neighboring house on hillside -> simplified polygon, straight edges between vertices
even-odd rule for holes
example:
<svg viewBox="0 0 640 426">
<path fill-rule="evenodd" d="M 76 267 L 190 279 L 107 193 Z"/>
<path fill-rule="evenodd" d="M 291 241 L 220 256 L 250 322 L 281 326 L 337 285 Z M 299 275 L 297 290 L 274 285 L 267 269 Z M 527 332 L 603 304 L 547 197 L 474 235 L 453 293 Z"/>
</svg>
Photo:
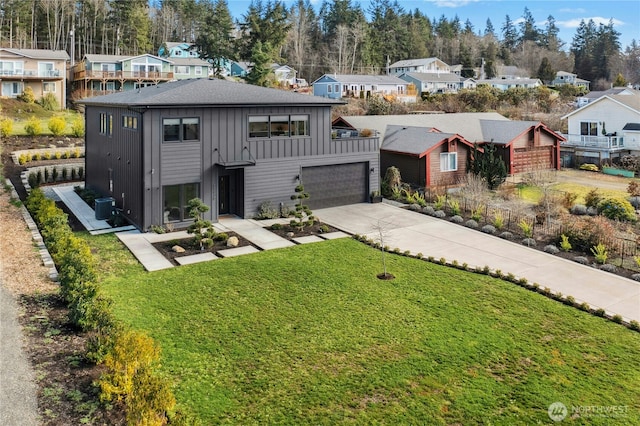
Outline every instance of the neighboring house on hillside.
<svg viewBox="0 0 640 426">
<path fill-rule="evenodd" d="M 582 88 L 588 91 L 589 89 L 590 83 L 589 81 L 578 78 L 576 74 L 571 73 L 563 71 L 558 71 L 555 78 L 550 85 L 556 86 L 567 85 L 571 85 Z"/>
<path fill-rule="evenodd" d="M 540 79 L 517 78 L 515 79 L 492 79 L 478 80 L 477 83 L 478 85 L 485 84 L 503 91 L 514 88 L 522 88 L 529 89 L 538 87 L 544 85 Z"/>
<path fill-rule="evenodd" d="M 158 56 L 165 58 L 199 58 L 199 54 L 194 44 L 185 42 L 163 42 L 158 50 Z"/>
<path fill-rule="evenodd" d="M 380 161 L 383 172 L 393 165 L 399 169 L 403 182 L 420 187 L 428 187 L 434 185 L 456 185 L 467 172 L 467 167 L 473 148 L 473 144 L 460 135 L 440 132 L 432 128 L 389 125 L 386 130 L 380 151 Z"/>
<path fill-rule="evenodd" d="M 82 61 L 73 68 L 73 89 L 80 92 L 80 97 L 90 97 L 118 91 L 126 91 L 154 85 L 174 79 L 173 64 L 171 60 L 148 54 L 135 56 L 107 55 L 99 55 L 87 54 Z"/>
<path fill-rule="evenodd" d="M 604 95 L 582 107 L 562 117 L 568 121 L 568 127 L 567 142 L 562 145 L 562 156 L 565 167 L 578 166 L 583 163 L 592 163 L 600 165 L 605 162 L 610 163 L 627 154 L 640 154 L 640 95 L 638 91 L 628 91 L 624 93 Z"/>
<path fill-rule="evenodd" d="M 331 107 L 342 103 L 334 100 L 217 79 L 197 79 L 171 82 L 133 92 L 122 92 L 84 100 L 87 132 L 85 138 L 86 186 L 105 196 L 113 197 L 117 207 L 130 222 L 143 231 L 154 225 L 188 226 L 187 204 L 190 198 L 198 197 L 211 208 L 204 218 L 215 222 L 220 215 L 229 214 L 250 218 L 257 214 L 261 203 L 269 202 L 274 206 L 292 206 L 291 196 L 296 186 L 302 182 L 310 197 L 308 204 L 312 209 L 368 201 L 370 193 L 379 188 L 379 139 L 375 137 L 353 137 L 332 140 L 331 123 Z"/>
<path fill-rule="evenodd" d="M 339 99 L 351 97 L 360 98 L 368 98 L 373 95 L 379 95 L 388 99 L 392 98 L 404 102 L 416 102 L 417 98 L 417 91 L 414 85 L 395 76 L 373 75 L 355 75 L 333 74 L 325 74 L 312 83 L 314 95 L 333 99 Z"/>
<path fill-rule="evenodd" d="M 406 73 L 399 75 L 399 78 L 415 85 L 420 95 L 434 93 L 456 93 L 460 88 L 460 77 L 452 73 Z"/>
<path fill-rule="evenodd" d="M 219 65 L 221 76 L 228 76 L 231 72 L 231 61 L 225 58 L 219 58 L 214 61 L 202 59 L 195 44 L 184 42 L 163 42 L 158 51 L 158 56 L 164 58 L 170 58 L 176 67 L 191 66 L 191 77 L 184 77 L 186 71 L 182 68 L 175 69 L 176 79 L 191 78 L 200 78 L 203 76 L 207 76 L 213 72 L 214 63 Z M 202 64 L 195 60 L 199 60 L 207 63 L 208 69 L 202 74 L 194 74 L 194 66 L 202 67 Z"/>
<path fill-rule="evenodd" d="M 464 88 L 476 88 L 475 80 L 471 79 L 466 79 L 452 73 L 406 73 L 399 76 L 399 78 L 413 84 L 417 89 L 419 94 L 421 95 L 433 93 L 455 93 Z"/>
<path fill-rule="evenodd" d="M 431 58 L 413 59 L 397 61 L 389 66 L 388 73 L 391 76 L 398 76 L 407 73 L 451 73 L 450 66 L 438 58 L 433 57 Z"/>
<path fill-rule="evenodd" d="M 297 71 L 294 69 L 286 65 L 272 64 L 271 68 L 275 76 L 276 81 L 280 86 L 290 87 L 295 85 L 297 81 Z"/>
<path fill-rule="evenodd" d="M 198 58 L 172 58 L 173 65 L 172 66 L 174 78 L 175 80 L 198 78 L 208 78 L 210 73 L 211 65 L 207 62 Z"/>
<path fill-rule="evenodd" d="M 508 174 L 515 174 L 536 169 L 559 169 L 559 163 L 560 143 L 565 140 L 561 135 L 555 132 L 542 123 L 530 121 L 512 121 L 497 113 L 457 113 L 449 114 L 391 115 L 387 116 L 343 116 L 335 119 L 333 124 L 334 128 L 370 129 L 376 131 L 384 142 L 388 125 L 427 127 L 432 128 L 445 133 L 461 135 L 466 141 L 480 145 L 491 143 L 498 145 L 498 151 L 505 161 Z"/>
<path fill-rule="evenodd" d="M 241 61 L 237 62 L 232 60 L 230 70 L 230 76 L 235 77 L 239 77 L 243 78 L 247 76 L 252 67 L 251 62 Z"/>
<path fill-rule="evenodd" d="M 26 87 L 31 87 L 37 100 L 50 93 L 55 96 L 61 109 L 66 108 L 66 96 L 67 62 L 70 58 L 66 51 L 58 50 L 0 48 L 0 96 L 14 98 L 22 94 Z"/>
<path fill-rule="evenodd" d="M 496 79 L 511 79 L 530 78 L 529 74 L 526 70 L 516 67 L 518 66 L 512 66 L 500 65 L 496 67 Z"/>
</svg>

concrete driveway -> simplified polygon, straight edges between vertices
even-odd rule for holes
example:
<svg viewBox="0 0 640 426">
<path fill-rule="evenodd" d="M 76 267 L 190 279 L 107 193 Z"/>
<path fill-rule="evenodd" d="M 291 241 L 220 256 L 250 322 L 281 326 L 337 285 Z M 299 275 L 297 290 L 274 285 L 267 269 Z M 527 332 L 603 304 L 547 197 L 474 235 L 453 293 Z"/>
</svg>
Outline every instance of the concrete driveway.
<svg viewBox="0 0 640 426">
<path fill-rule="evenodd" d="M 450 261 L 456 260 L 460 263 L 467 263 L 470 267 L 489 266 L 493 271 L 498 269 L 506 274 L 511 273 L 520 278 L 524 277 L 530 282 L 535 282 L 556 292 L 573 296 L 578 302 L 585 302 L 594 308 L 602 308 L 610 314 L 619 314 L 626 320 L 640 320 L 640 283 L 567 260 L 512 242 L 436 218 L 383 203 L 372 204 L 364 203 L 324 209 L 314 210 L 314 214 L 323 222 L 354 234 L 366 235 L 370 238 L 378 238 L 377 226 L 383 229 L 384 243 L 392 249 L 408 250 L 413 254 L 422 253 L 425 257 L 444 258 Z"/>
</svg>

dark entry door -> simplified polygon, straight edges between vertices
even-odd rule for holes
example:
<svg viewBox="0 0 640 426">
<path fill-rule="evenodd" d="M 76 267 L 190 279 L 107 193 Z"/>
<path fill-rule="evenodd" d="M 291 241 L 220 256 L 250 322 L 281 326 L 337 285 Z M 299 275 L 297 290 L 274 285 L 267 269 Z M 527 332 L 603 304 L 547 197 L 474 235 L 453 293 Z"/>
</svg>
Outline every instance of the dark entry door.
<svg viewBox="0 0 640 426">
<path fill-rule="evenodd" d="M 218 209 L 218 214 L 230 214 L 230 175 L 224 175 L 219 177 L 218 192 L 218 198 L 219 202 Z"/>
</svg>

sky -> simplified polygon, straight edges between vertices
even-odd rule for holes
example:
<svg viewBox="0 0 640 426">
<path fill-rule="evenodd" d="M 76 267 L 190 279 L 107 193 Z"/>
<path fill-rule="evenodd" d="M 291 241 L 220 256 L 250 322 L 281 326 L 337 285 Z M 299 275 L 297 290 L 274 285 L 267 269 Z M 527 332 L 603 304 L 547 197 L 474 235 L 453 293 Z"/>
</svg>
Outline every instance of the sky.
<svg viewBox="0 0 640 426">
<path fill-rule="evenodd" d="M 640 45 L 640 0 L 566 0 L 562 1 L 540 0 L 517 1 L 487 0 L 397 0 L 399 5 L 407 11 L 418 9 L 431 19 L 439 19 L 442 15 L 452 20 L 457 14 L 463 26 L 468 18 L 473 25 L 476 33 L 484 31 L 487 19 L 490 19 L 499 37 L 507 14 L 516 25 L 521 20 L 525 7 L 529 9 L 539 29 L 544 29 L 548 15 L 553 16 L 560 31 L 559 37 L 565 44 L 564 50 L 568 49 L 581 20 L 593 19 L 597 27 L 600 22 L 606 25 L 612 19 L 616 30 L 620 33 L 620 42 L 623 50 L 634 38 Z M 227 0 L 232 17 L 240 19 L 247 11 L 251 0 Z M 366 12 L 370 4 L 370 0 L 352 0 L 354 4 L 360 4 Z M 289 8 L 298 1 L 295 0 L 283 0 Z M 318 8 L 322 0 L 310 0 Z"/>
</svg>

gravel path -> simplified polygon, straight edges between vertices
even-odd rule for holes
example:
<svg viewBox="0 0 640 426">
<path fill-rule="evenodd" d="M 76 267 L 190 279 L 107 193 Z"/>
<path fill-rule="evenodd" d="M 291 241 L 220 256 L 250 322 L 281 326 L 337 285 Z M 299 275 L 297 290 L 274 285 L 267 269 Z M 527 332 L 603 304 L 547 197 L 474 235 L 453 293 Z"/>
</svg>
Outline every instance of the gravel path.
<svg viewBox="0 0 640 426">
<path fill-rule="evenodd" d="M 31 365 L 23 349 L 24 342 L 20 326 L 17 321 L 18 309 L 14 296 L 4 287 L 4 277 L 2 265 L 0 261 L 0 300 L 0 339 L 2 343 L 0 347 L 0 424 L 10 426 L 25 426 L 38 425 L 37 389 Z"/>
</svg>

